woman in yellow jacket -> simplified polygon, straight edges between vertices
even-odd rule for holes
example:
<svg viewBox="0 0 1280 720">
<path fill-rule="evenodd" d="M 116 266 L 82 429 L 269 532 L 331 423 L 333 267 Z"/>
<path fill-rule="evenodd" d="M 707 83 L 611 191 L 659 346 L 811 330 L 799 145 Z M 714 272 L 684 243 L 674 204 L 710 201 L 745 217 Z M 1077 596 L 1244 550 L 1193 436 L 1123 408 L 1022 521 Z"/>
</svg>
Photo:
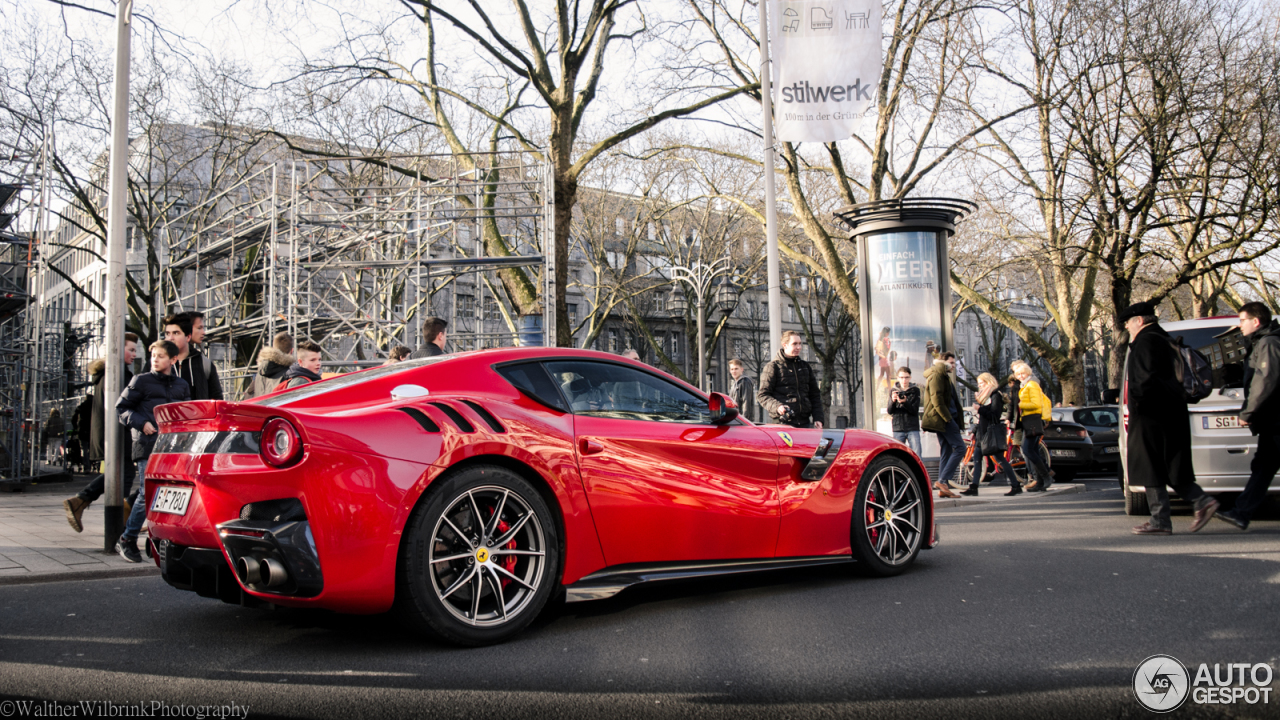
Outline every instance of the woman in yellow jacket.
<svg viewBox="0 0 1280 720">
<path fill-rule="evenodd" d="M 1021 385 L 1018 395 L 1021 419 L 1030 415 L 1039 415 L 1046 427 L 1051 419 L 1052 402 L 1045 394 L 1037 382 L 1029 365 L 1025 361 L 1018 360 L 1011 363 L 1011 370 Z M 1051 474 L 1040 452 L 1040 435 L 1031 435 L 1023 431 L 1021 449 L 1028 468 L 1028 481 L 1025 486 L 1026 490 L 1032 492 L 1041 492 L 1046 490 L 1052 482 Z M 1018 425 L 1022 428 L 1022 419 Z"/>
</svg>

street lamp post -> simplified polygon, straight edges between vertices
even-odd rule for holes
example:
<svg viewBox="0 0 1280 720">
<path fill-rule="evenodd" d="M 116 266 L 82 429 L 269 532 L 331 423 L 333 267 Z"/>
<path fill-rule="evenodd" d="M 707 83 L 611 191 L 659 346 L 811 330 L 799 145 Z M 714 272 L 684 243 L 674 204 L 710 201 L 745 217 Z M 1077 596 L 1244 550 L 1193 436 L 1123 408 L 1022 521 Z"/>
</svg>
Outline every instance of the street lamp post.
<svg viewBox="0 0 1280 720">
<path fill-rule="evenodd" d="M 731 271 L 729 257 L 724 257 L 710 263 L 696 262 L 691 266 L 674 265 L 670 268 L 672 279 L 682 282 L 689 286 L 696 298 L 697 307 L 697 343 L 699 378 L 698 386 L 705 392 L 709 391 L 707 385 L 705 341 L 705 321 L 707 296 L 710 292 L 713 280 L 718 276 L 727 274 Z"/>
</svg>

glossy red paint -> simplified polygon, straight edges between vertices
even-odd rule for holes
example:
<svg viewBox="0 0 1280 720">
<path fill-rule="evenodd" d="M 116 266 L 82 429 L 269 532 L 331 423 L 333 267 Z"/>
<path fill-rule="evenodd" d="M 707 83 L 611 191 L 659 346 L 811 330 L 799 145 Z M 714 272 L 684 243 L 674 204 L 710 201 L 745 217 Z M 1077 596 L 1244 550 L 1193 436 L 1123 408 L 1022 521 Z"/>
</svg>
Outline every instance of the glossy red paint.
<svg viewBox="0 0 1280 720">
<path fill-rule="evenodd" d="M 288 498 L 301 501 L 323 573 L 323 590 L 314 597 L 288 597 L 243 588 L 248 593 L 280 605 L 313 606 L 355 613 L 381 612 L 393 603 L 402 533 L 420 499 L 442 475 L 466 463 L 498 463 L 517 470 L 542 491 L 561 527 L 564 585 L 609 566 L 645 562 L 841 555 L 850 553 L 850 509 L 861 473 L 880 453 L 898 453 L 928 479 L 907 448 L 873 432 L 848 431 L 836 461 L 820 482 L 805 482 L 798 476 L 823 434 L 819 431 L 754 425 L 742 419 L 720 426 L 597 417 L 558 411 L 518 391 L 494 369 L 505 363 L 557 358 L 629 363 L 615 356 L 587 351 L 529 348 L 489 350 L 437 358 L 426 364 L 374 369 L 242 403 L 201 401 L 162 406 L 156 413 L 161 433 L 259 432 L 271 417 L 286 418 L 300 434 L 304 455 L 291 467 L 271 468 L 258 454 L 161 452 L 152 456 L 147 472 L 148 503 L 160 484 L 188 484 L 195 488 L 185 516 L 148 513 L 152 537 L 186 547 L 222 550 L 216 526 L 239 518 L 246 504 Z M 428 396 L 393 400 L 392 389 L 408 383 L 429 389 Z"/>
</svg>

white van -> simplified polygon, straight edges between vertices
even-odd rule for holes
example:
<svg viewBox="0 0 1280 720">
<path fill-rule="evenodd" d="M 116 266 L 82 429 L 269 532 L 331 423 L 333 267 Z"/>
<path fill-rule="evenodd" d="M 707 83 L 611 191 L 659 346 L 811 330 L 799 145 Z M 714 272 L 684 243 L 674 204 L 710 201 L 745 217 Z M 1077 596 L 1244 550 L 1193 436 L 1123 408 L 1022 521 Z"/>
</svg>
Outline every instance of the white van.
<svg viewBox="0 0 1280 720">
<path fill-rule="evenodd" d="M 1193 465 L 1197 481 L 1206 492 L 1212 494 L 1243 491 L 1250 473 L 1250 466 L 1258 442 L 1248 429 L 1239 426 L 1237 416 L 1243 404 L 1243 374 L 1247 349 L 1237 327 L 1238 321 L 1236 315 L 1160 323 L 1169 334 L 1203 353 L 1213 367 L 1214 389 L 1210 396 L 1189 407 Z M 1149 513 L 1144 487 L 1128 484 L 1127 433 L 1129 422 L 1127 375 L 1122 382 L 1120 401 L 1122 429 L 1120 436 L 1120 451 L 1123 464 L 1125 510 L 1128 515 L 1144 515 Z M 1269 492 L 1280 494 L 1280 486 L 1273 486 Z"/>
</svg>

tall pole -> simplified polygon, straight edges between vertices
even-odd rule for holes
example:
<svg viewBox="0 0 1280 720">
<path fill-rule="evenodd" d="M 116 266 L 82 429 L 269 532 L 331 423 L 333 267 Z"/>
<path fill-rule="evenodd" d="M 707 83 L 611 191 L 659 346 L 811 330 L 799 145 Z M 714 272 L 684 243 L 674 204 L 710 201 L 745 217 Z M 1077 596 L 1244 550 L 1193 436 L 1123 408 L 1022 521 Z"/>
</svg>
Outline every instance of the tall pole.
<svg viewBox="0 0 1280 720">
<path fill-rule="evenodd" d="M 774 146 L 771 89 L 771 66 L 769 56 L 768 29 L 768 0 L 762 0 L 760 7 L 759 27 L 761 56 L 762 60 L 760 73 L 763 115 L 764 171 L 766 223 L 766 235 L 770 347 L 779 342 L 782 331 L 780 264 L 777 231 L 776 194 L 774 172 Z"/>
<path fill-rule="evenodd" d="M 121 0 L 117 6 L 116 23 L 116 47 L 108 201 L 107 268 L 108 278 L 106 304 L 105 372 L 103 385 L 106 428 L 117 428 L 114 409 L 116 400 L 123 390 L 121 386 L 126 309 L 125 304 L 126 267 L 125 262 L 126 207 L 126 188 L 128 157 L 128 123 L 132 0 Z M 110 553 L 123 530 L 123 491 L 122 482 L 123 458 L 119 432 L 108 430 L 104 433 L 104 464 L 106 505 L 104 509 L 104 550 Z M 140 489 L 143 478 L 137 477 Z M 137 502 L 145 502 L 145 497 L 140 497 Z"/>
<path fill-rule="evenodd" d="M 697 288 L 697 325 L 699 360 L 699 380 L 698 387 L 705 392 L 709 391 L 707 384 L 706 359 L 705 336 L 705 288 L 700 284 Z"/>
</svg>

